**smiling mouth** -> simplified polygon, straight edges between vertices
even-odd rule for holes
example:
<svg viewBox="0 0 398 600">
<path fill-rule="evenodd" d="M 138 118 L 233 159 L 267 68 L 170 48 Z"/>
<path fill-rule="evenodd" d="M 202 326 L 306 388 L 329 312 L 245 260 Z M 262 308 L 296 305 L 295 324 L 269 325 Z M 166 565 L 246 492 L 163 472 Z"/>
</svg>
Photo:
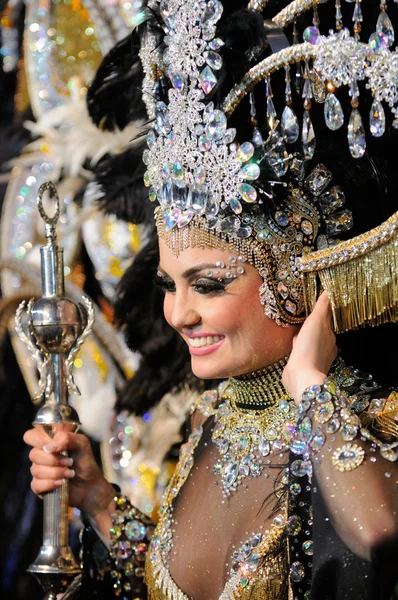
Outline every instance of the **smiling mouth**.
<svg viewBox="0 0 398 600">
<path fill-rule="evenodd" d="M 214 336 L 208 336 L 202 337 L 188 338 L 188 346 L 196 348 L 210 346 L 215 344 L 219 342 L 224 339 L 225 336 L 221 336 L 218 335 Z"/>
</svg>

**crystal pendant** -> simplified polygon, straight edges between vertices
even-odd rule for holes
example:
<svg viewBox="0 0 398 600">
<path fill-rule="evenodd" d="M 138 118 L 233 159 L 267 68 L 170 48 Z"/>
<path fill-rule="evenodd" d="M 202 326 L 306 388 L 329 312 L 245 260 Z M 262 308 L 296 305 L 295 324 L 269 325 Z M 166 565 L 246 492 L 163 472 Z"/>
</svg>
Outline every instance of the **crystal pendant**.
<svg viewBox="0 0 398 600">
<path fill-rule="evenodd" d="M 260 174 L 260 169 L 258 165 L 254 163 L 250 163 L 243 166 L 239 173 L 240 176 L 245 180 L 257 180 Z"/>
<path fill-rule="evenodd" d="M 203 91 L 206 95 L 210 94 L 217 82 L 217 79 L 212 71 L 208 65 L 203 70 L 198 77 L 201 87 Z"/>
<path fill-rule="evenodd" d="M 248 203 L 252 203 L 256 201 L 257 197 L 257 192 L 254 187 L 249 184 L 245 183 L 241 183 L 239 187 L 239 192 L 244 201 Z"/>
<path fill-rule="evenodd" d="M 242 211 L 242 205 L 240 201 L 236 198 L 231 198 L 230 201 L 230 206 L 234 213 L 236 214 L 240 214 Z"/>
<path fill-rule="evenodd" d="M 283 139 L 275 128 L 269 135 L 264 145 L 264 158 L 267 163 L 272 169 L 277 177 L 281 177 L 286 173 L 288 166 L 285 144 Z"/>
<path fill-rule="evenodd" d="M 251 159 L 254 153 L 254 146 L 249 142 L 244 142 L 240 147 L 237 153 L 237 159 L 242 163 L 246 162 Z"/>
<path fill-rule="evenodd" d="M 168 210 L 163 213 L 163 217 L 165 224 L 166 231 L 169 231 L 173 229 L 177 223 L 180 217 L 181 213 L 182 212 L 178 209 L 173 209 L 175 210 Z"/>
<path fill-rule="evenodd" d="M 338 130 L 344 123 L 344 116 L 342 108 L 340 102 L 337 98 L 333 93 L 328 93 L 324 106 L 324 112 L 325 122 L 328 128 L 333 131 Z"/>
<path fill-rule="evenodd" d="M 182 75 L 173 71 L 172 69 L 168 69 L 167 73 L 171 82 L 173 87 L 179 91 L 181 92 L 183 90 L 184 86 L 184 80 Z"/>
<path fill-rule="evenodd" d="M 209 119 L 206 130 L 207 136 L 212 140 L 218 140 L 222 139 L 226 131 L 227 125 L 227 119 L 225 115 L 222 111 L 218 110 L 214 110 Z"/>
<path fill-rule="evenodd" d="M 240 227 L 240 220 L 236 217 L 230 216 L 232 217 L 227 217 L 221 220 L 220 221 L 220 231 L 222 232 L 229 233 L 233 233 L 237 231 Z"/>
<path fill-rule="evenodd" d="M 172 204 L 176 207 L 180 208 L 184 206 L 186 198 L 187 189 L 185 185 L 182 181 L 173 181 L 171 190 Z"/>
<path fill-rule="evenodd" d="M 153 147 L 156 141 L 156 137 L 154 131 L 152 130 L 148 132 L 146 139 L 148 147 L 151 148 Z"/>
<path fill-rule="evenodd" d="M 183 169 L 180 163 L 180 162 L 177 161 L 177 162 L 173 164 L 172 169 L 172 174 L 174 179 L 179 180 L 183 180 L 184 178 L 184 174 Z"/>
<path fill-rule="evenodd" d="M 156 106 L 156 123 L 158 131 L 165 136 L 171 131 L 169 119 L 167 105 L 163 102 L 158 102 Z"/>
<path fill-rule="evenodd" d="M 296 142 L 299 136 L 299 125 L 297 117 L 294 111 L 288 106 L 286 106 L 282 114 L 281 121 L 281 129 L 282 135 L 286 142 L 290 144 Z"/>
<path fill-rule="evenodd" d="M 370 114 L 370 128 L 371 134 L 375 137 L 380 137 L 384 134 L 385 130 L 385 115 L 383 107 L 380 101 L 374 100 L 371 107 Z"/>
<path fill-rule="evenodd" d="M 205 169 L 203 167 L 199 167 L 195 170 L 194 175 L 195 184 L 202 185 L 205 183 L 206 175 Z"/>
<path fill-rule="evenodd" d="M 187 205 L 193 209 L 197 213 L 202 213 L 205 211 L 207 202 L 207 195 L 204 188 L 200 186 L 195 185 L 195 186 L 189 189 Z"/>
<path fill-rule="evenodd" d="M 206 8 L 202 16 L 201 21 L 203 25 L 214 25 L 220 19 L 223 12 L 223 7 L 222 3 L 218 0 L 211 0 L 206 3 Z"/>
<path fill-rule="evenodd" d="M 216 51 L 226 44 L 224 42 L 224 41 L 219 38 L 213 38 L 208 44 L 208 48 L 209 48 L 214 51 Z"/>
<path fill-rule="evenodd" d="M 222 67 L 222 59 L 220 55 L 216 52 L 210 50 L 205 52 L 204 51 L 203 56 L 206 62 L 212 69 L 216 71 L 221 69 Z"/>
<path fill-rule="evenodd" d="M 385 10 L 382 10 L 379 15 L 376 26 L 376 33 L 383 33 L 387 40 L 388 47 L 392 46 L 394 42 L 395 36 L 394 29 L 392 23 Z"/>
<path fill-rule="evenodd" d="M 198 146 L 201 152 L 205 152 L 211 149 L 211 139 L 205 134 L 204 134 L 199 137 L 198 144 Z"/>
<path fill-rule="evenodd" d="M 171 193 L 171 181 L 169 180 L 163 187 L 161 191 L 161 195 L 159 199 L 160 202 L 162 206 L 170 206 L 172 198 Z"/>
<path fill-rule="evenodd" d="M 257 127 L 256 126 L 253 130 L 253 132 L 252 143 L 253 143 L 255 147 L 259 147 L 263 145 L 263 138 L 261 134 L 261 133 Z"/>
<path fill-rule="evenodd" d="M 267 97 L 266 102 L 266 112 L 269 126 L 273 129 L 277 116 L 276 110 L 274 104 L 274 103 L 271 97 Z"/>
<path fill-rule="evenodd" d="M 233 142 L 236 136 L 236 129 L 234 128 L 230 128 L 225 131 L 225 132 L 223 140 L 225 144 L 229 144 Z"/>
<path fill-rule="evenodd" d="M 302 142 L 304 154 L 305 158 L 312 159 L 315 151 L 316 143 L 315 133 L 314 130 L 309 111 L 305 110 L 303 115 L 302 136 Z"/>
<path fill-rule="evenodd" d="M 303 35 L 303 40 L 314 45 L 317 44 L 320 33 L 318 28 L 314 26 L 309 26 L 304 30 Z"/>
<path fill-rule="evenodd" d="M 177 224 L 178 228 L 182 228 L 189 224 L 189 223 L 192 219 L 194 217 L 194 213 L 192 210 L 188 210 L 183 212 L 180 216 Z"/>
<path fill-rule="evenodd" d="M 234 462 L 234 463 L 229 464 L 225 467 L 224 472 L 222 477 L 224 482 L 228 487 L 232 485 L 236 480 L 238 476 L 239 472 L 239 467 L 238 463 Z"/>
<path fill-rule="evenodd" d="M 324 215 L 329 215 L 343 206 L 345 202 L 345 196 L 344 192 L 340 186 L 334 186 L 321 196 L 319 198 L 319 203 L 321 208 Z"/>
<path fill-rule="evenodd" d="M 354 108 L 351 113 L 348 126 L 348 140 L 349 148 L 351 155 L 355 158 L 360 158 L 365 154 L 366 146 L 365 131 L 360 113 L 358 109 Z"/>
</svg>

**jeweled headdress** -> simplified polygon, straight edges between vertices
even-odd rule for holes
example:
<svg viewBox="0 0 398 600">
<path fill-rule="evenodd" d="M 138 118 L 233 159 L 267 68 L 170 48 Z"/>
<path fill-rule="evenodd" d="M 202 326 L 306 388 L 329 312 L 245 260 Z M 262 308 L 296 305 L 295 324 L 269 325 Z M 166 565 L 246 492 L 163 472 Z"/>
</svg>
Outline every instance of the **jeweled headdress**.
<svg viewBox="0 0 398 600">
<path fill-rule="evenodd" d="M 342 86 L 348 86 L 349 114 L 347 133 L 349 152 L 354 159 L 362 158 L 366 149 L 366 134 L 359 106 L 360 92 L 373 98 L 370 109 L 370 134 L 376 138 L 385 134 L 386 120 L 382 100 L 389 104 L 394 115 L 393 127 L 398 126 L 396 81 L 397 65 L 393 27 L 383 1 L 369 40 L 361 41 L 362 14 L 359 0 L 355 2 L 352 17 L 352 33 L 343 26 L 346 15 L 336 0 L 333 30 L 326 36 L 320 34 L 320 12 L 317 1 L 295 0 L 265 24 L 260 14 L 267 2 L 251 2 L 245 11 L 245 3 L 222 4 L 219 0 L 163 0 L 149 3 L 150 12 L 160 15 L 156 27 L 150 25 L 144 34 L 141 54 L 145 75 L 143 88 L 148 112 L 155 122 L 147 137 L 148 147 L 143 156 L 147 169 L 144 178 L 151 200 L 159 203 L 156 213 L 158 232 L 177 253 L 189 246 L 229 246 L 257 267 L 263 279 L 261 294 L 266 314 L 282 324 L 301 322 L 305 316 L 302 272 L 309 270 L 309 253 L 322 250 L 324 256 L 340 256 L 340 247 L 333 238 L 354 226 L 351 211 L 345 207 L 345 195 L 341 186 L 334 184 L 329 167 L 314 162 L 317 138 L 312 115 L 316 103 L 323 104 L 325 124 L 328 131 L 336 131 L 344 125 L 344 109 L 335 92 Z M 388 302 L 370 303 L 366 308 L 350 299 L 351 319 L 338 318 L 337 294 L 332 297 L 337 329 L 351 328 L 364 323 L 395 319 L 398 302 L 391 294 Z M 285 78 L 284 110 L 278 111 L 278 98 L 273 99 L 271 76 L 279 77 L 281 70 Z M 247 69 L 239 75 L 231 72 L 231 54 L 238 48 Z M 312 24 L 302 29 L 303 42 L 299 43 L 298 19 L 309 9 L 313 10 Z M 303 102 L 300 120 L 294 109 L 293 91 Z M 383 270 L 387 287 L 396 282 L 396 273 Z M 244 21 L 246 29 L 240 39 L 236 34 L 238 19 Z M 315 297 L 314 286 L 305 285 L 309 296 Z M 260 86 L 264 95 L 259 109 Z M 327 278 L 323 276 L 322 285 L 328 287 Z M 326 22 L 331 25 L 330 10 Z"/>
</svg>

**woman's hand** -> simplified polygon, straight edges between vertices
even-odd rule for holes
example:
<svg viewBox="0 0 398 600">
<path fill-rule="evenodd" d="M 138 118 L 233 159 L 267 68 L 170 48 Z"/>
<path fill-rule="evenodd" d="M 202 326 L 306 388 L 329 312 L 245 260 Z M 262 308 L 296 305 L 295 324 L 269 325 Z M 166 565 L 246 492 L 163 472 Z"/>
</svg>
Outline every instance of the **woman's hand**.
<svg viewBox="0 0 398 600">
<path fill-rule="evenodd" d="M 37 429 L 31 429 L 24 434 L 24 442 L 33 447 L 29 456 L 32 462 L 31 471 L 33 476 L 31 487 L 34 492 L 40 496 L 63 485 L 66 479 L 70 479 L 69 494 L 69 500 L 70 504 L 89 514 L 95 513 L 99 507 L 104 507 L 107 501 L 110 502 L 115 493 L 113 487 L 104 477 L 94 458 L 89 441 L 84 435 L 65 431 L 58 431 L 52 440 L 41 431 Z M 61 455 L 65 451 L 70 452 L 68 457 Z"/>
<path fill-rule="evenodd" d="M 323 383 L 337 354 L 336 338 L 332 326 L 332 311 L 326 292 L 323 292 L 317 302 L 313 311 L 305 321 L 298 334 L 294 339 L 292 351 L 283 373 L 282 381 L 286 389 L 293 397 L 297 404 L 301 399 L 302 394 L 308 386 Z"/>
</svg>

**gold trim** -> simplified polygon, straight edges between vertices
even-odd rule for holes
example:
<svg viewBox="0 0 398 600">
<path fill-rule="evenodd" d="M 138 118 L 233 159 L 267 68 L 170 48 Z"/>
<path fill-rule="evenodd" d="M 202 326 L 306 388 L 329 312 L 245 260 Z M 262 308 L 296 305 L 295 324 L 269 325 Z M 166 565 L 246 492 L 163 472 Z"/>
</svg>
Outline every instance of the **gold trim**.
<svg viewBox="0 0 398 600">
<path fill-rule="evenodd" d="M 296 260 L 303 275 L 304 291 L 307 313 L 313 309 L 320 291 L 317 275 L 323 288 L 327 291 L 332 307 L 335 331 L 340 333 L 366 325 L 374 326 L 388 322 L 398 322 L 398 211 L 381 225 L 365 233 L 326 249 L 307 254 Z"/>
<path fill-rule="evenodd" d="M 292 2 L 278 13 L 272 20 L 275 24 L 282 28 L 283 28 L 287 25 L 293 21 L 302 13 L 310 9 L 319 4 L 321 0 L 295 0 Z"/>
</svg>

